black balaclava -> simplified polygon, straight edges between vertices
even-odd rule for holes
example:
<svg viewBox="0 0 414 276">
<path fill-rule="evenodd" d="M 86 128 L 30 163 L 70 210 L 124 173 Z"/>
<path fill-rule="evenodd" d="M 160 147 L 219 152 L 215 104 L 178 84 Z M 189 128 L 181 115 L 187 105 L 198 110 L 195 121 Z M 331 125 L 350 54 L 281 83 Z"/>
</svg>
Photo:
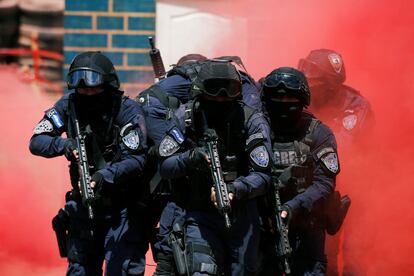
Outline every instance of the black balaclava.
<svg viewBox="0 0 414 276">
<path fill-rule="evenodd" d="M 202 111 L 203 111 L 205 115 L 207 120 L 207 124 L 211 127 L 224 128 L 229 117 L 235 109 L 238 103 L 236 100 L 228 101 L 220 101 L 204 100 L 200 100 L 200 107 Z"/>
<path fill-rule="evenodd" d="M 266 106 L 266 109 L 271 120 L 272 128 L 283 130 L 291 130 L 297 126 L 297 124 L 301 117 L 303 110 L 304 106 L 302 102 L 298 101 L 299 102 L 289 102 L 277 101 L 269 99 L 265 102 Z"/>
<path fill-rule="evenodd" d="M 76 105 L 80 115 L 84 115 L 90 117 L 98 117 L 111 112 L 112 111 L 113 97 L 113 92 L 107 89 L 102 92 L 94 95 L 84 95 L 77 92 L 74 93 L 75 97 L 74 97 Z"/>
</svg>

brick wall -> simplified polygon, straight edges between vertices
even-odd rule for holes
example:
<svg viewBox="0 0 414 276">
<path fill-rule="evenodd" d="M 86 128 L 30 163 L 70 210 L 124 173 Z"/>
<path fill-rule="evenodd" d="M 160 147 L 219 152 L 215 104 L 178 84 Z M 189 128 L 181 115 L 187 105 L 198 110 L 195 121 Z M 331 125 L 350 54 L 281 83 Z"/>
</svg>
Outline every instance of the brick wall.
<svg viewBox="0 0 414 276">
<path fill-rule="evenodd" d="M 115 65 L 122 84 L 122 89 L 132 96 L 147 87 L 152 83 L 154 78 L 150 61 L 148 54 L 149 48 L 147 36 L 155 36 L 155 0 L 65 0 L 64 27 L 65 27 L 64 44 L 64 52 L 65 62 L 64 74 L 66 75 L 67 70 L 71 61 L 76 54 L 83 51 L 92 50 L 100 51 L 109 57 Z"/>
</svg>

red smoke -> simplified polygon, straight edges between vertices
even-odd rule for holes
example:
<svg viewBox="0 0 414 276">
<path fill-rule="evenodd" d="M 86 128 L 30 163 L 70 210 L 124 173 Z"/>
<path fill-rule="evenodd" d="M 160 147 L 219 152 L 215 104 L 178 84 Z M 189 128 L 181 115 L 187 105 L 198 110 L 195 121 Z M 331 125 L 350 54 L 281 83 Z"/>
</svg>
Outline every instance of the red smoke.
<svg viewBox="0 0 414 276">
<path fill-rule="evenodd" d="M 345 226 L 345 263 L 354 266 L 355 275 L 414 275 L 414 267 L 411 255 L 414 250 L 414 215 L 413 206 L 414 190 L 412 176 L 414 149 L 412 144 L 414 127 L 414 72 L 414 18 L 412 14 L 414 2 L 399 0 L 390 1 L 372 0 L 338 0 L 334 1 L 318 0 L 267 0 L 240 0 L 230 2 L 221 10 L 212 10 L 217 14 L 246 20 L 245 30 L 247 41 L 238 41 L 239 37 L 230 37 L 214 55 L 240 55 L 255 78 L 262 77 L 278 66 L 296 66 L 298 59 L 307 55 L 310 50 L 318 48 L 330 48 L 342 54 L 347 72 L 347 84 L 357 89 L 371 102 L 376 118 L 375 136 L 370 141 L 371 148 L 351 152 L 339 144 L 342 170 L 337 187 L 352 197 L 353 202 Z M 1 130 L 0 155 L 0 245 L 0 275 L 64 275 L 65 260 L 59 259 L 55 239 L 49 221 L 62 204 L 64 192 L 68 188 L 66 162 L 61 158 L 51 160 L 30 156 L 27 145 L 32 129 L 40 118 L 42 111 L 50 106 L 55 100 L 42 96 L 31 88 L 16 81 L 12 72 L 1 72 L 0 83 L 0 126 Z M 238 49 L 240 43 L 245 45 L 246 53 Z"/>
<path fill-rule="evenodd" d="M 43 111 L 53 104 L 54 99 L 49 96 L 42 94 L 31 85 L 18 81 L 16 68 L 4 67 L 0 67 L 1 74 L 0 81 L 0 124 L 1 132 L 0 155 L 0 183 L 1 187 L 0 200 L 0 215 L 1 219 L 0 234 L 0 275 L 49 275 L 64 274 L 64 261 L 58 257 L 58 252 L 53 232 L 51 228 L 51 219 L 62 205 L 64 192 L 68 188 L 66 166 L 62 159 L 50 160 L 32 156 L 28 149 L 28 143 L 34 127 L 43 115 Z"/>
<path fill-rule="evenodd" d="M 412 144 L 414 127 L 414 88 L 414 18 L 412 14 L 414 3 L 400 0 L 392 1 L 362 1 L 352 0 L 326 1 L 320 0 L 264 1 L 244 0 L 236 7 L 218 12 L 224 16 L 247 19 L 248 32 L 247 53 L 242 57 L 249 71 L 257 78 L 263 77 L 273 69 L 282 66 L 296 66 L 299 58 L 304 57 L 313 49 L 326 48 L 335 50 L 342 54 L 347 72 L 347 84 L 357 89 L 371 102 L 376 118 L 375 132 L 366 133 L 369 139 L 369 144 L 363 148 L 357 143 L 354 150 L 339 145 L 342 170 L 338 183 L 338 188 L 351 196 L 353 201 L 344 229 L 345 265 L 353 267 L 354 275 L 414 275 L 414 267 L 411 255 L 414 250 L 414 216 L 412 199 L 414 195 L 412 175 L 414 148 Z M 217 50 L 217 55 L 228 54 L 243 54 L 237 44 L 246 44 L 235 37 L 230 39 L 225 46 Z"/>
<path fill-rule="evenodd" d="M 18 69 L 10 66 L 0 66 L 0 127 L 1 131 L 0 146 L 0 275 L 15 276 L 27 275 L 38 276 L 47 276 L 64 275 L 66 270 L 66 260 L 59 257 L 56 239 L 51 226 L 51 220 L 64 205 L 64 196 L 66 191 L 70 189 L 69 177 L 66 159 L 64 157 L 48 159 L 31 155 L 28 148 L 29 140 L 38 121 L 42 118 L 44 110 L 51 108 L 60 95 L 52 96 L 40 91 L 33 85 L 20 81 Z M 150 276 L 154 270 L 154 266 L 150 252 L 147 258 L 147 272 Z"/>
</svg>

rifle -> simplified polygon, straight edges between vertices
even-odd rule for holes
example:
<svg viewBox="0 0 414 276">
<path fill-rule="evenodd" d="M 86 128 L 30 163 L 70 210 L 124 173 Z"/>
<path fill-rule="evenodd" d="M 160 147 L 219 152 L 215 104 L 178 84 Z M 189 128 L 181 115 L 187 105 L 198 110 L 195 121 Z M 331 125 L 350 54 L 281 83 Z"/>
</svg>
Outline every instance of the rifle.
<svg viewBox="0 0 414 276">
<path fill-rule="evenodd" d="M 155 48 L 153 37 L 148 37 L 149 42 L 151 47 L 151 49 L 149 52 L 153 69 L 155 76 L 155 78 L 159 80 L 165 78 L 166 74 L 165 68 L 162 59 L 159 49 Z"/>
<path fill-rule="evenodd" d="M 216 132 L 212 129 L 207 129 L 205 135 L 205 139 L 207 151 L 208 156 L 210 160 L 210 169 L 212 177 L 214 184 L 216 199 L 217 204 L 219 212 L 224 216 L 226 228 L 231 228 L 231 224 L 230 220 L 229 215 L 231 211 L 231 203 L 229 198 L 229 194 L 227 189 L 227 185 L 224 180 L 223 173 L 219 157 L 217 144 L 218 138 Z"/>
<path fill-rule="evenodd" d="M 75 136 L 76 143 L 77 145 L 79 158 L 78 162 L 79 174 L 79 179 L 82 198 L 82 203 L 87 206 L 88 212 L 88 216 L 91 221 L 94 219 L 94 215 L 92 207 L 92 202 L 94 198 L 94 192 L 91 186 L 90 187 L 91 178 L 89 170 L 89 164 L 87 158 L 85 139 L 85 135 L 80 132 L 79 121 L 74 114 Z M 91 231 L 92 236 L 94 231 Z M 71 111 L 74 112 L 74 109 Z"/>
<path fill-rule="evenodd" d="M 276 230 L 279 235 L 278 238 L 276 248 L 277 252 L 277 256 L 282 260 L 282 264 L 286 275 L 291 273 L 289 262 L 288 259 L 292 253 L 292 249 L 290 245 L 288 234 L 288 228 L 285 224 L 281 216 L 280 215 L 282 211 L 282 207 L 279 192 L 279 181 L 276 176 L 273 176 L 274 194 L 275 204 L 275 216 Z"/>
</svg>

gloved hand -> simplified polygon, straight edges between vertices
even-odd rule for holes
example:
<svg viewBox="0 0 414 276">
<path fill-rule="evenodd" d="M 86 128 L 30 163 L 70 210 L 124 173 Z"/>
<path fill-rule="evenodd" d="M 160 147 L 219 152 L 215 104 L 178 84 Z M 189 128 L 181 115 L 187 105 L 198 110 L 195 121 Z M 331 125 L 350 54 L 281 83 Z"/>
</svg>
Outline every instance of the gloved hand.
<svg viewBox="0 0 414 276">
<path fill-rule="evenodd" d="M 236 195 L 236 190 L 233 182 L 231 182 L 227 184 L 227 190 L 229 194 L 229 198 L 231 202 L 232 201 L 235 199 Z"/>
<path fill-rule="evenodd" d="M 98 172 L 97 172 L 93 174 L 91 178 L 91 187 L 93 188 L 95 195 L 95 199 L 101 198 L 103 189 L 104 178 L 102 174 Z"/>
<path fill-rule="evenodd" d="M 280 215 L 285 222 L 287 226 L 291 221 L 294 215 L 294 213 L 292 209 L 286 204 L 283 204 L 281 208 L 282 211 Z"/>
<path fill-rule="evenodd" d="M 78 158 L 78 155 L 76 143 L 75 139 L 71 138 L 67 138 L 64 144 L 64 154 L 67 160 L 72 162 L 76 162 Z"/>
<path fill-rule="evenodd" d="M 203 147 L 195 147 L 189 151 L 189 155 L 188 166 L 192 169 L 201 170 L 206 171 L 204 170 L 208 170 L 210 161 L 208 157 L 207 153 Z"/>
<path fill-rule="evenodd" d="M 235 198 L 235 195 L 236 191 L 233 182 L 225 184 L 227 185 L 227 191 L 229 195 L 229 199 L 231 203 Z M 210 199 L 215 206 L 216 207 L 218 207 L 217 202 L 216 195 L 216 191 L 214 185 L 211 189 Z"/>
</svg>

